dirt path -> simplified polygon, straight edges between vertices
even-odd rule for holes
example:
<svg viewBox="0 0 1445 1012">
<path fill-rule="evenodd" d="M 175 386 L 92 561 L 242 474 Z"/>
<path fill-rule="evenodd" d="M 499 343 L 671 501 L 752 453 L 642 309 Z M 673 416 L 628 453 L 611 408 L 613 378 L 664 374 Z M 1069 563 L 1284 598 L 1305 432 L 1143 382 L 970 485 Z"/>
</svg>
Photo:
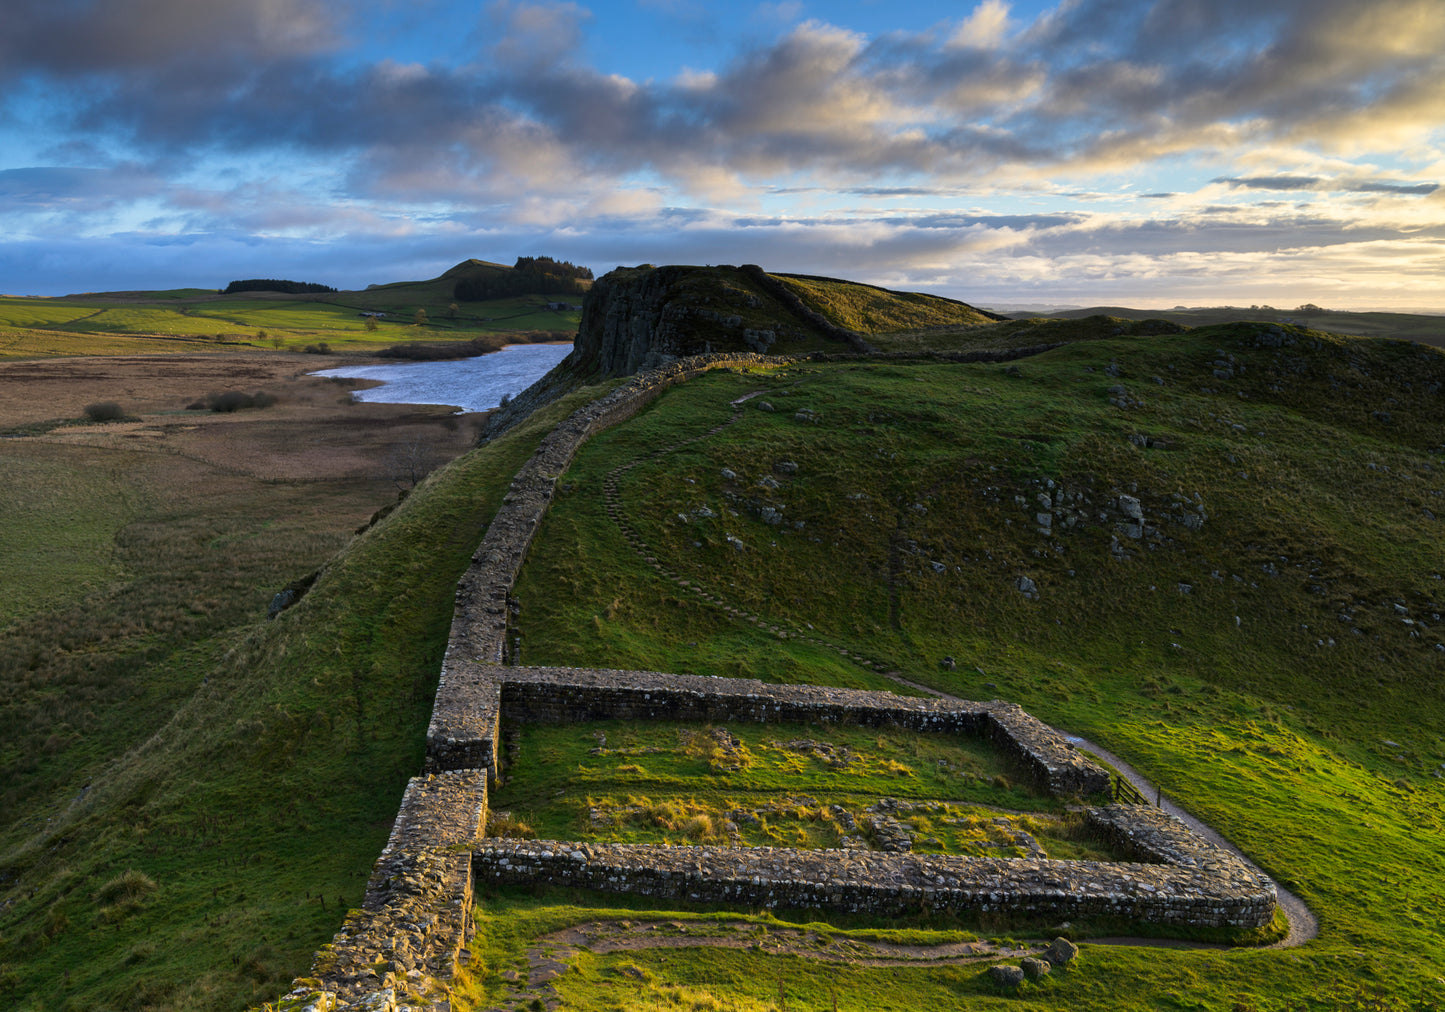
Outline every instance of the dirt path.
<svg viewBox="0 0 1445 1012">
<path fill-rule="evenodd" d="M 769 955 L 783 955 L 838 964 L 878 968 L 959 965 L 1018 959 L 1042 952 L 1049 944 L 1041 941 L 1011 948 L 982 939 L 926 945 L 855 939 L 791 928 L 778 928 L 746 922 L 655 920 L 584 922 L 535 940 L 526 953 L 527 971 L 513 970 L 503 973 L 506 989 L 489 1008 L 489 1012 L 505 1012 L 537 999 L 548 1009 L 562 1007 L 553 983 L 567 972 L 571 961 L 583 950 L 598 955 L 659 949 L 708 948 L 748 949 Z"/>
<path fill-rule="evenodd" d="M 1198 835 L 1235 855 L 1261 874 L 1265 874 L 1237 847 L 1212 828 L 1165 797 L 1152 784 L 1125 761 L 1087 739 L 1059 730 L 1060 734 L 1069 742 L 1084 751 L 1093 754 L 1111 765 L 1147 798 L 1152 796 L 1159 799 L 1159 807 L 1184 823 Z M 1282 948 L 1299 946 L 1317 937 L 1319 933 L 1318 920 L 1301 899 L 1270 878 L 1275 887 L 1279 905 L 1286 913 L 1289 923 L 1289 931 L 1286 937 L 1267 948 Z M 1132 940 L 1121 940 L 1126 944 L 1133 944 Z M 1100 938 L 1100 942 L 1114 941 Z"/>
</svg>

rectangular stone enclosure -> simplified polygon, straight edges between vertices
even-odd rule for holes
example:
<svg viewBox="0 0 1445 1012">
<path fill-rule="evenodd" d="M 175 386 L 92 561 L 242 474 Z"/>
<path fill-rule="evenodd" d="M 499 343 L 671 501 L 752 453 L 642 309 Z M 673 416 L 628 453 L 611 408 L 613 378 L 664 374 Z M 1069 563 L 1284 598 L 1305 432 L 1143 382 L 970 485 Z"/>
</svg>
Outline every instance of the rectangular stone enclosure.
<svg viewBox="0 0 1445 1012">
<path fill-rule="evenodd" d="M 812 908 L 891 915 L 927 909 L 1003 912 L 1048 918 L 1108 917 L 1184 926 L 1262 927 L 1274 916 L 1275 892 L 1272 883 L 1241 860 L 1196 836 L 1180 822 L 1149 806 L 1113 804 L 1085 809 L 1093 832 L 1122 848 L 1133 860 L 1113 862 L 1004 859 L 779 848 L 675 847 L 481 839 L 474 849 L 472 871 L 478 883 L 517 884 L 544 882 L 669 899 L 763 907 Z M 1038 790 L 1063 798 L 1083 798 L 1108 791 L 1109 775 L 1016 704 L 903 697 L 888 693 L 650 672 L 514 667 L 447 659 L 428 736 L 427 772 L 474 769 L 496 783 L 502 722 L 549 723 L 621 719 L 681 722 L 810 722 L 892 727 L 982 737 L 1027 773 Z"/>
</svg>

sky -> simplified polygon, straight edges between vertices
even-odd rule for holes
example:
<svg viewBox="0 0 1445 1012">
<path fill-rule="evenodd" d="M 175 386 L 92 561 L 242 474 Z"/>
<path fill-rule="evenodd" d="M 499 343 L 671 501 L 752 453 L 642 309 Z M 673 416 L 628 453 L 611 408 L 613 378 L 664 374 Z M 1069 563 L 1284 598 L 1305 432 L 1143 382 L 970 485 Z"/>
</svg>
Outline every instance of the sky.
<svg viewBox="0 0 1445 1012">
<path fill-rule="evenodd" d="M 723 5 L 696 0 L 6 0 L 0 43 L 0 293 L 33 294 L 223 286 L 235 278 L 276 277 L 348 287 L 433 277 L 461 260 L 545 255 L 605 270 L 640 263 L 759 264 L 772 271 L 823 274 L 952 296 L 980 305 L 1256 305 L 1445 311 L 1445 0 L 909 0 L 781 0 Z"/>
</svg>

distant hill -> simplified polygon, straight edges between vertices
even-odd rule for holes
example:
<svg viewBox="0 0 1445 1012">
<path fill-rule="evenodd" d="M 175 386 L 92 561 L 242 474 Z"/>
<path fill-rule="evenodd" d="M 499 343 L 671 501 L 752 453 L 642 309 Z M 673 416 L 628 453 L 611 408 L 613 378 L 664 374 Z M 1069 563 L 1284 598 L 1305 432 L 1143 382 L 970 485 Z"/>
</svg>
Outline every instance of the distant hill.
<svg viewBox="0 0 1445 1012">
<path fill-rule="evenodd" d="M 1142 310 L 1113 306 L 1088 307 L 1047 313 L 1050 318 L 1077 319 L 1098 315 L 1137 320 L 1149 318 L 1165 319 L 1190 327 L 1246 321 L 1259 321 L 1304 326 L 1323 331 L 1362 337 L 1380 337 L 1410 340 L 1438 347 L 1445 347 L 1445 316 L 1407 313 L 1337 311 L 1319 308 L 1286 310 L 1272 308 L 1210 307 L 1164 310 Z M 1012 318 L 1021 319 L 1037 314 L 1009 313 Z"/>
<path fill-rule="evenodd" d="M 153 352 L 156 337 L 169 342 L 168 351 L 215 351 L 220 346 L 257 346 L 280 350 L 320 349 L 367 354 L 405 342 L 492 341 L 499 335 L 531 335 L 515 339 L 567 340 L 577 331 L 582 297 L 591 280 L 571 276 L 564 284 L 547 281 L 546 271 L 526 270 L 471 258 L 430 279 L 373 285 L 363 290 L 317 291 L 320 285 L 272 280 L 233 282 L 229 293 L 208 289 L 90 293 L 51 298 L 0 297 L 0 354 L 10 357 Z M 540 257 L 522 257 L 518 263 L 586 274 L 586 269 Z M 458 286 L 482 283 L 491 290 L 485 300 L 458 299 Z M 133 343 L 142 338 L 152 341 L 144 349 Z"/>
</svg>

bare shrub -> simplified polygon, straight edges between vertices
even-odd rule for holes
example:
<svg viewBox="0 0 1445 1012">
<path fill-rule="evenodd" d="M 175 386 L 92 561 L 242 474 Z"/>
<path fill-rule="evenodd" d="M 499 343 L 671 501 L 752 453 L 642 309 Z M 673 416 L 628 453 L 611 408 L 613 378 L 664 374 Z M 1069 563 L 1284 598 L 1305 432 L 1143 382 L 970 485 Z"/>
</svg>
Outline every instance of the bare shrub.
<svg viewBox="0 0 1445 1012">
<path fill-rule="evenodd" d="M 259 390 L 255 395 L 237 391 L 207 394 L 204 405 L 216 413 L 228 413 L 243 409 L 268 407 L 276 402 L 275 396 Z"/>
<path fill-rule="evenodd" d="M 86 405 L 83 410 L 85 414 L 91 421 L 98 422 L 113 421 L 125 417 L 125 411 L 119 403 L 112 401 L 104 401 Z"/>
</svg>

